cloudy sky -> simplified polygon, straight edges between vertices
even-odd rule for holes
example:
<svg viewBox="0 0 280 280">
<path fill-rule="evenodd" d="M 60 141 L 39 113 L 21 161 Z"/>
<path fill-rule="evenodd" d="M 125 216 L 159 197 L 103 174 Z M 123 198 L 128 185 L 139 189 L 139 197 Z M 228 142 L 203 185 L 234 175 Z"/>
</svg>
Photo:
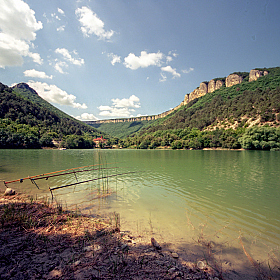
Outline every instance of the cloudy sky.
<svg viewBox="0 0 280 280">
<path fill-rule="evenodd" d="M 274 0 L 108 0 L 0 0 L 0 82 L 10 86 L 16 83 L 25 82 L 37 91 L 40 96 L 65 112 L 79 119 L 89 120 L 115 118 L 159 114 L 176 106 L 184 99 L 184 95 L 191 92 L 203 81 L 208 81 L 213 78 L 226 76 L 235 71 L 249 71 L 254 68 L 280 66 L 280 0 Z"/>
</svg>

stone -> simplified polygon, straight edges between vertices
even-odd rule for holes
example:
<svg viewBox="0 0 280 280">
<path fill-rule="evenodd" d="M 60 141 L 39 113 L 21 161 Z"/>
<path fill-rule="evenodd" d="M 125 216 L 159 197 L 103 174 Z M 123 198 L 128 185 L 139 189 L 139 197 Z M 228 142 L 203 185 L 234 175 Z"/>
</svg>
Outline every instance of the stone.
<svg viewBox="0 0 280 280">
<path fill-rule="evenodd" d="M 158 250 L 162 249 L 161 248 L 161 247 L 158 243 L 154 238 L 151 238 L 151 242 L 153 246 L 154 247 Z"/>
<path fill-rule="evenodd" d="M 179 256 L 176 252 L 172 252 L 172 254 L 171 254 L 173 258 L 179 258 Z"/>
<path fill-rule="evenodd" d="M 255 81 L 259 78 L 263 76 L 265 76 L 269 73 L 266 71 L 262 71 L 254 69 L 252 69 L 249 74 L 249 82 L 254 81 Z"/>
<path fill-rule="evenodd" d="M 47 279 L 57 279 L 61 277 L 62 275 L 62 271 L 59 269 L 52 269 L 54 270 L 50 271 L 47 277 Z"/>
<path fill-rule="evenodd" d="M 11 195 L 15 195 L 16 192 L 14 192 L 16 191 L 11 188 L 6 188 L 4 195 L 7 196 Z"/>
<path fill-rule="evenodd" d="M 87 246 L 82 249 L 86 252 L 93 251 L 94 250 L 93 246 Z"/>
<path fill-rule="evenodd" d="M 173 274 L 177 269 L 176 267 L 173 267 L 169 269 L 168 272 L 169 274 Z"/>
<path fill-rule="evenodd" d="M 78 266 L 81 262 L 80 260 L 76 260 L 78 261 L 74 262 L 74 266 Z"/>
<path fill-rule="evenodd" d="M 211 93 L 216 90 L 216 83 L 214 79 L 213 79 L 209 81 L 208 86 L 208 92 Z"/>
<path fill-rule="evenodd" d="M 221 80 L 217 80 L 216 83 L 215 90 L 216 90 L 223 86 L 224 82 Z"/>
<path fill-rule="evenodd" d="M 240 76 L 236 74 L 230 74 L 226 79 L 226 87 L 230 87 L 234 85 L 239 84 L 242 82 L 243 78 Z"/>
<path fill-rule="evenodd" d="M 205 267 L 206 267 L 204 262 L 202 261 L 198 261 L 197 263 L 197 267 L 201 270 L 205 269 Z"/>
<path fill-rule="evenodd" d="M 201 84 L 200 82 L 199 91 L 200 96 L 203 96 L 208 93 L 208 83 L 206 82 L 202 82 Z"/>
</svg>

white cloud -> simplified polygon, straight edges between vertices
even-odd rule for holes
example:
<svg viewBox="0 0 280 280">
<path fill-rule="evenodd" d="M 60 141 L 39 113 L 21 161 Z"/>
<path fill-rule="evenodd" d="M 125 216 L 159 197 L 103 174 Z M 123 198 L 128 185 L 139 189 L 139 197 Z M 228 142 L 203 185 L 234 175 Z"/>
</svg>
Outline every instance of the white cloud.
<svg viewBox="0 0 280 280">
<path fill-rule="evenodd" d="M 65 25 L 63 25 L 57 28 L 58 33 L 59 32 L 63 32 L 65 29 Z"/>
<path fill-rule="evenodd" d="M 54 12 L 53 14 L 52 12 L 51 17 L 56 19 L 60 21 L 61 20 Z"/>
<path fill-rule="evenodd" d="M 166 59 L 167 64 L 168 63 L 172 61 L 174 59 L 170 56 L 167 56 Z"/>
<path fill-rule="evenodd" d="M 67 72 L 66 72 L 62 69 L 63 67 L 66 68 L 68 67 L 68 64 L 66 62 L 62 61 L 58 61 L 58 63 L 57 61 L 54 67 L 56 70 L 62 74 L 67 74 Z"/>
<path fill-rule="evenodd" d="M 180 77 L 181 77 L 181 74 L 177 73 L 175 68 L 172 68 L 172 67 L 168 65 L 169 66 L 163 67 L 161 67 L 161 70 L 167 72 L 171 73 L 173 76 L 173 78 Z"/>
<path fill-rule="evenodd" d="M 169 50 L 168 55 L 172 55 L 173 57 L 177 57 L 179 55 L 174 51 L 170 51 Z"/>
<path fill-rule="evenodd" d="M 77 8 L 75 12 L 81 25 L 81 29 L 83 34 L 87 37 L 89 37 L 89 35 L 94 34 L 100 39 L 109 39 L 113 36 L 114 32 L 115 31 L 109 30 L 111 31 L 105 31 L 104 28 L 104 23 L 92 10 L 87 7 L 83 6 L 82 8 Z"/>
<path fill-rule="evenodd" d="M 74 50 L 72 53 L 77 57 L 75 59 L 68 50 L 64 48 L 57 48 L 55 51 L 55 53 L 62 55 L 64 61 L 63 61 L 56 59 L 55 58 L 55 63 L 54 68 L 59 72 L 62 74 L 67 74 L 64 69 L 69 67 L 68 63 L 70 63 L 74 65 L 82 66 L 85 62 L 84 63 L 84 59 L 79 58 L 78 52 Z"/>
<path fill-rule="evenodd" d="M 111 62 L 112 65 L 115 65 L 115 63 L 120 63 L 121 61 L 121 57 L 117 55 L 112 53 L 108 53 L 107 56 L 112 59 Z"/>
<path fill-rule="evenodd" d="M 65 14 L 63 10 L 59 8 L 57 9 L 60 14 L 64 15 Z"/>
<path fill-rule="evenodd" d="M 94 121 L 99 119 L 92 114 L 88 113 L 84 113 L 82 114 L 80 115 L 82 116 L 76 116 L 75 118 L 82 121 Z"/>
<path fill-rule="evenodd" d="M 119 99 L 112 99 L 113 105 L 113 106 L 117 108 L 126 107 L 136 108 L 140 108 L 140 99 L 134 95 L 133 95 L 126 99 L 127 98 Z"/>
<path fill-rule="evenodd" d="M 34 69 L 30 69 L 32 70 L 28 70 L 24 71 L 24 75 L 27 77 L 41 78 L 44 79 L 51 79 L 53 78 L 52 74 L 51 76 L 46 75 L 46 73 L 41 71 L 38 71 Z"/>
<path fill-rule="evenodd" d="M 0 11 L 0 67 L 4 68 L 7 66 L 14 66 L 23 65 L 23 56 L 28 56 L 32 58 L 36 63 L 42 63 L 42 61 L 39 54 L 33 53 L 30 51 L 30 47 L 32 47 L 31 41 L 36 39 L 36 31 L 37 31 L 43 28 L 42 23 L 35 18 L 35 13 L 26 3 L 21 0 L 13 0 L 5 1 L 1 0 L 0 3 L 1 8 Z"/>
<path fill-rule="evenodd" d="M 118 98 L 110 100 L 113 102 L 112 106 L 105 106 L 101 105 L 101 106 L 97 108 L 101 111 L 99 114 L 100 116 L 113 117 L 133 117 L 132 113 L 136 110 L 132 108 L 140 108 L 140 99 L 134 95 L 133 95 L 128 98 L 127 100 L 126 98 L 120 99 Z"/>
<path fill-rule="evenodd" d="M 73 64 L 76 65 L 80 66 L 84 64 L 84 59 L 78 58 L 77 59 L 73 58 L 67 49 L 63 48 L 57 48 L 55 51 L 56 53 L 61 54 L 66 61 L 68 61 Z M 78 52 L 74 51 L 74 54 L 77 55 L 77 53 Z"/>
<path fill-rule="evenodd" d="M 36 91 L 42 98 L 51 103 L 55 103 L 61 105 L 70 106 L 74 108 L 82 109 L 86 109 L 87 107 L 85 103 L 81 104 L 75 102 L 76 98 L 76 96 L 69 94 L 65 91 L 62 90 L 55 85 L 50 85 L 46 83 L 36 82 L 32 81 L 28 81 L 28 85 Z"/>
<path fill-rule="evenodd" d="M 105 105 L 106 106 L 102 105 L 98 107 L 99 110 L 104 111 L 108 111 L 112 110 L 112 107 Z"/>
<path fill-rule="evenodd" d="M 191 67 L 187 70 L 182 70 L 183 73 L 189 73 L 195 70 L 193 69 L 195 68 L 191 68 Z"/>
<path fill-rule="evenodd" d="M 112 108 L 112 110 L 110 111 L 102 111 L 98 114 L 101 116 L 106 117 L 121 117 L 125 118 L 129 117 L 133 117 L 132 113 L 131 115 L 132 110 L 127 108 Z"/>
<path fill-rule="evenodd" d="M 159 80 L 161 82 L 165 82 L 167 79 L 166 75 L 165 75 L 162 73 L 160 73 L 161 77 Z"/>
<path fill-rule="evenodd" d="M 163 57 L 163 55 L 161 52 L 155 53 L 148 53 L 145 51 L 141 51 L 141 55 L 138 57 L 134 55 L 136 54 L 131 53 L 123 60 L 125 60 L 124 65 L 128 68 L 135 70 L 141 67 L 141 68 L 145 68 L 151 66 L 161 66 Z"/>
</svg>

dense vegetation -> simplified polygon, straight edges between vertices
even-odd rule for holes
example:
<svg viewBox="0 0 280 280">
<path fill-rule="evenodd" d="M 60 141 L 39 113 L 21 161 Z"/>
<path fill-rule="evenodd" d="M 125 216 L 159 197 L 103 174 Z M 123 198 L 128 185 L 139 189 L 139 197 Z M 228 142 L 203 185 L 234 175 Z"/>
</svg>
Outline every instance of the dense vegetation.
<svg viewBox="0 0 280 280">
<path fill-rule="evenodd" d="M 192 101 L 166 117 L 149 123 L 147 127 L 143 128 L 137 133 L 125 139 L 122 143 L 123 147 L 146 148 L 154 148 L 162 146 L 175 149 L 188 148 L 194 149 L 207 148 L 239 148 L 252 149 L 279 150 L 280 146 L 279 130 L 280 116 L 280 67 L 268 69 L 269 75 L 260 78 L 256 81 L 252 82 L 248 82 L 248 73 L 241 73 L 245 78 L 242 83 L 228 88 L 223 87 L 198 99 Z M 247 128 L 255 122 L 259 127 Z"/>
<path fill-rule="evenodd" d="M 107 147 L 115 145 L 128 148 L 151 149 L 162 147 L 176 149 L 193 149 L 212 148 L 280 150 L 280 67 L 266 69 L 257 69 L 269 71 L 268 76 L 260 77 L 257 81 L 249 82 L 249 74 L 245 72 L 237 72 L 244 78 L 242 83 L 228 88 L 223 85 L 220 89 L 192 101 L 164 118 L 151 121 L 115 123 L 98 124 L 94 125 L 100 132 L 94 128 L 74 119 L 56 108 L 38 96 L 36 92 L 25 84 L 20 84 L 12 88 L 6 86 L 0 83 L 0 148 L 29 148 L 52 147 L 55 140 L 61 147 L 74 148 L 90 148 L 95 147 L 92 139 L 97 137 L 104 131 L 112 136 L 107 143 Z"/>
<path fill-rule="evenodd" d="M 136 121 L 132 122 L 128 122 L 112 123 L 92 124 L 89 124 L 93 127 L 101 131 L 119 138 L 123 138 L 137 132 L 146 125 L 150 121 Z"/>
<path fill-rule="evenodd" d="M 23 98 L 20 92 L 20 88 L 14 89 L 0 83 L 0 148 L 30 148 L 53 147 L 53 140 L 59 141 L 62 147 L 77 148 L 91 148 L 94 144 L 92 139 L 100 135 L 96 130 L 74 119 L 62 112 L 57 113 L 59 110 L 51 105 L 45 106 L 46 101 L 42 101 L 35 91 L 28 91 L 28 86 L 24 87 L 25 93 L 28 97 Z M 35 102 L 31 102 L 33 96 Z M 41 104 L 36 101 L 40 100 Z"/>
</svg>

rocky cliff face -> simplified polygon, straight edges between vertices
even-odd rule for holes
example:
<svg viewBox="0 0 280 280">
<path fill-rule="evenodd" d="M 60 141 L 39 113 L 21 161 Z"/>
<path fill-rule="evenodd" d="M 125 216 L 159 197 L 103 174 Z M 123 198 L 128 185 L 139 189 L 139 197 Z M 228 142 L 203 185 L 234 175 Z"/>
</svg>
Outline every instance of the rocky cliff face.
<svg viewBox="0 0 280 280">
<path fill-rule="evenodd" d="M 143 116 L 134 118 L 114 119 L 108 120 L 90 121 L 85 122 L 91 124 L 114 123 L 124 122 L 147 121 L 165 117 L 169 114 L 178 109 L 182 106 L 187 104 L 191 101 L 219 89 L 224 85 L 223 79 L 215 80 L 213 79 L 208 82 L 204 82 L 200 83 L 200 86 L 190 93 L 185 95 L 184 99 L 179 105 L 172 109 L 161 114 L 150 116 Z M 240 84 L 243 80 L 242 76 L 235 74 L 231 74 L 225 78 L 225 87 L 230 87 L 237 84 Z M 252 69 L 249 74 L 249 82 L 257 80 L 259 77 L 267 75 L 268 73 L 267 71 L 263 71 Z"/>
<path fill-rule="evenodd" d="M 249 76 L 249 82 L 257 80 L 258 78 L 262 76 L 265 76 L 269 73 L 266 71 L 254 70 L 254 69 L 250 71 Z"/>
<path fill-rule="evenodd" d="M 226 79 L 226 87 L 230 87 L 234 85 L 239 84 L 242 82 L 243 78 L 240 76 L 236 74 L 230 74 Z"/>
<path fill-rule="evenodd" d="M 183 103 L 183 105 L 185 105 L 191 101 L 204 95 L 210 92 L 212 92 L 218 89 L 223 85 L 223 81 L 219 80 L 215 81 L 216 80 L 212 80 L 209 82 L 202 82 L 199 87 L 189 94 L 186 94 Z"/>
</svg>

